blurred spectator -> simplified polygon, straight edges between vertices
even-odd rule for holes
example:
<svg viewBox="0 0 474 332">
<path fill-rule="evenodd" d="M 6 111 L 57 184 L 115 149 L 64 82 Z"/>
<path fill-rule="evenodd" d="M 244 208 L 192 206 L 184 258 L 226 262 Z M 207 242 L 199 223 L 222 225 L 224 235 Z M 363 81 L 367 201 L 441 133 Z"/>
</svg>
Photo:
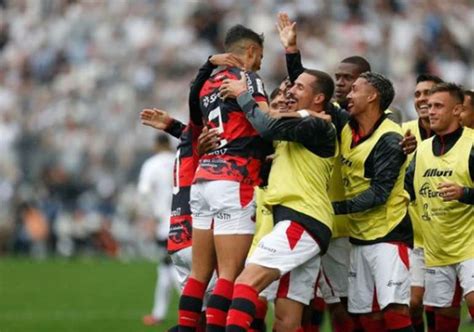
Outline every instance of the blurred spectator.
<svg viewBox="0 0 474 332">
<path fill-rule="evenodd" d="M 474 72 L 472 46 L 474 27 L 474 7 L 471 0 L 339 0 L 329 1 L 296 0 L 190 1 L 185 0 L 87 1 L 53 0 L 0 1 L 0 230 L 12 229 L 15 212 L 13 208 L 25 200 L 38 202 L 38 212 L 47 220 L 49 248 L 57 248 L 61 254 L 72 255 L 84 242 L 89 246 L 98 246 L 110 253 L 129 256 L 148 251 L 139 249 L 148 228 L 136 216 L 132 202 L 136 193 L 131 184 L 136 182 L 139 168 L 150 145 L 154 132 L 139 125 L 138 114 L 143 107 L 159 106 L 170 111 L 171 115 L 186 120 L 186 90 L 197 69 L 209 55 L 220 51 L 223 34 L 232 24 L 241 23 L 265 34 L 265 59 L 261 74 L 270 92 L 286 74 L 283 52 L 274 28 L 276 12 L 287 11 L 298 23 L 300 44 L 306 66 L 332 72 L 340 59 L 355 54 L 366 55 L 375 71 L 384 73 L 394 81 L 397 93 L 395 103 L 401 107 L 405 118 L 414 117 L 412 95 L 416 74 L 428 71 L 472 89 L 474 85 Z M 104 230 L 100 246 L 88 237 Z M 110 246 L 110 233 L 119 241 L 119 247 Z M 5 247 L 6 231 L 2 231 L 0 248 Z"/>
</svg>

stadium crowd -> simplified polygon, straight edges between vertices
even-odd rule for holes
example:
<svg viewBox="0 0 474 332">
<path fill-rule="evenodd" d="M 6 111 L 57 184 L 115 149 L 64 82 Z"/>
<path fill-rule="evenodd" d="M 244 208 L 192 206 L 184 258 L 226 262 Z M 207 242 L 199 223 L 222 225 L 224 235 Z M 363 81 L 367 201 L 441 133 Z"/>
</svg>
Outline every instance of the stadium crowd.
<svg viewBox="0 0 474 332">
<path fill-rule="evenodd" d="M 225 1 L 110 1 L 23 0 L 0 2 L 0 250 L 22 250 L 32 243 L 40 244 L 32 252 L 41 255 L 56 250 L 65 255 L 72 254 L 71 238 L 88 241 L 101 228 L 106 234 L 110 228 L 121 249 L 129 248 L 132 255 L 138 244 L 149 238 L 150 222 L 137 219 L 135 195 L 139 167 L 149 152 L 152 132 L 141 128 L 137 121 L 138 109 L 158 104 L 180 119 L 185 119 L 186 100 L 177 96 L 189 83 L 202 59 L 221 50 L 223 34 L 233 24 L 242 23 L 266 34 L 265 59 L 261 73 L 268 87 L 274 87 L 285 74 L 284 57 L 274 27 L 274 14 L 283 10 L 296 19 L 303 43 L 300 47 L 307 66 L 331 71 L 339 59 L 354 53 L 366 55 L 375 69 L 390 76 L 397 91 L 395 104 L 401 108 L 403 120 L 413 118 L 412 93 L 416 74 L 427 71 L 439 74 L 445 79 L 472 86 L 474 74 L 470 46 L 473 39 L 474 9 L 469 1 L 356 1 Z M 23 213 L 26 205 L 35 211 L 33 221 Z M 57 239 L 64 235 L 63 246 L 56 246 Z M 26 224 L 39 224 L 32 231 Z M 49 244 L 44 248 L 45 237 Z"/>
</svg>

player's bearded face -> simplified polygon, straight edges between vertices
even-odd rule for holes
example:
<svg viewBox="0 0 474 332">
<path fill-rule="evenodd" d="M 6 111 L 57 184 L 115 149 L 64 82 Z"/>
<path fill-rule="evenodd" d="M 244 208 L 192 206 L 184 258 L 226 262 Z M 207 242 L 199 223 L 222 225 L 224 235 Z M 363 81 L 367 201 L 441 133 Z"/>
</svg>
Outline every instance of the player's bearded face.
<svg viewBox="0 0 474 332">
<path fill-rule="evenodd" d="M 263 48 L 257 45 L 253 45 L 251 46 L 252 52 L 251 56 L 252 58 L 252 66 L 251 64 L 252 71 L 256 71 L 260 70 L 263 57 Z"/>
<path fill-rule="evenodd" d="M 312 85 L 315 79 L 314 77 L 306 73 L 302 73 L 296 80 L 293 86 L 289 89 L 287 97 L 289 111 L 292 111 L 306 109 L 311 109 L 312 107 L 314 94 Z"/>
</svg>

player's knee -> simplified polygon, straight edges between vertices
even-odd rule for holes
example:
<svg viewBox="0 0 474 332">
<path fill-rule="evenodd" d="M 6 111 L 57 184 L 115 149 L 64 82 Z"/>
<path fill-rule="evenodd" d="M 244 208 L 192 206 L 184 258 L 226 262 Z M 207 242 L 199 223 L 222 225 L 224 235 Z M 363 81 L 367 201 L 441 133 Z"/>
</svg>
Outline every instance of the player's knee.
<svg viewBox="0 0 474 332">
<path fill-rule="evenodd" d="M 328 305 L 328 309 L 330 313 L 331 319 L 334 321 L 343 321 L 349 319 L 350 317 L 347 311 L 342 303 L 334 303 L 336 304 L 332 304 Z"/>
<path fill-rule="evenodd" d="M 468 307 L 471 313 L 471 317 L 472 315 L 472 310 L 474 310 L 474 291 L 470 291 L 472 292 L 467 293 L 465 297 L 465 300 Z"/>
<path fill-rule="evenodd" d="M 415 316 L 417 316 L 422 315 L 423 311 L 423 298 L 413 297 L 410 299 L 410 315 Z"/>
<path fill-rule="evenodd" d="M 385 309 L 383 313 L 385 325 L 388 330 L 395 330 L 405 328 L 411 326 L 411 321 L 408 308 L 407 306 L 396 304 L 391 304 Z"/>
<path fill-rule="evenodd" d="M 276 314 L 275 316 L 274 327 L 274 331 L 279 332 L 291 332 L 295 331 L 300 327 L 301 323 L 301 317 L 295 317 L 298 315 L 280 315 Z"/>
<path fill-rule="evenodd" d="M 269 284 L 274 280 L 276 280 L 279 276 L 278 270 L 270 269 L 258 266 L 259 265 L 250 264 L 244 269 L 240 275 L 236 278 L 235 283 L 238 284 L 245 284 L 257 289 L 260 291 L 262 290 Z"/>
</svg>

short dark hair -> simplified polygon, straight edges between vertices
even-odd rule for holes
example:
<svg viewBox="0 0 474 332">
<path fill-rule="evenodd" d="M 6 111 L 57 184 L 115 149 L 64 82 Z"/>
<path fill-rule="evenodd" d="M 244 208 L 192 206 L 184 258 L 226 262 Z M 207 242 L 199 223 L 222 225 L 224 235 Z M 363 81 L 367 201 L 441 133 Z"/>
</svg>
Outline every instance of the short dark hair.
<svg viewBox="0 0 474 332">
<path fill-rule="evenodd" d="M 443 81 L 440 77 L 426 73 L 421 73 L 423 74 L 418 75 L 416 79 L 416 83 L 424 82 L 428 81 L 433 82 L 437 84 L 442 83 Z"/>
<path fill-rule="evenodd" d="M 169 145 L 170 141 L 167 135 L 166 134 L 158 133 L 157 135 L 156 133 L 154 140 L 155 144 L 162 145 Z"/>
<path fill-rule="evenodd" d="M 447 92 L 449 93 L 451 97 L 455 98 L 458 102 L 462 104 L 464 101 L 464 92 L 461 86 L 451 82 L 445 82 L 437 84 L 430 89 L 429 94 L 431 95 L 435 93 L 442 92 Z"/>
<path fill-rule="evenodd" d="M 357 66 L 359 70 L 360 73 L 365 73 L 363 72 L 371 71 L 371 67 L 368 61 L 364 58 L 360 56 L 350 56 L 352 57 L 348 57 L 342 60 L 341 63 L 349 63 Z"/>
<path fill-rule="evenodd" d="M 269 100 L 270 99 L 271 102 L 280 92 L 280 88 L 278 87 L 276 88 L 271 92 L 270 96 Z"/>
<path fill-rule="evenodd" d="M 330 102 L 334 92 L 334 82 L 330 75 L 322 71 L 310 69 L 305 69 L 304 72 L 314 77 L 315 77 L 315 81 L 313 85 L 313 92 L 318 93 L 323 93 L 325 97 L 325 106 L 326 110 L 329 106 Z"/>
<path fill-rule="evenodd" d="M 465 90 L 464 93 L 464 97 L 469 96 L 471 98 L 470 101 L 471 106 L 474 107 L 474 90 Z"/>
<path fill-rule="evenodd" d="M 364 72 L 358 77 L 365 79 L 372 86 L 378 91 L 380 100 L 379 105 L 381 111 L 385 111 L 390 105 L 394 98 L 395 94 L 394 88 L 392 82 L 387 78 L 381 74 L 373 72 Z"/>
<path fill-rule="evenodd" d="M 232 27 L 227 31 L 224 42 L 225 51 L 229 51 L 230 48 L 238 42 L 244 40 L 249 40 L 256 43 L 261 47 L 263 47 L 264 38 L 263 34 L 258 34 L 252 30 L 240 24 L 239 24 Z"/>
</svg>

